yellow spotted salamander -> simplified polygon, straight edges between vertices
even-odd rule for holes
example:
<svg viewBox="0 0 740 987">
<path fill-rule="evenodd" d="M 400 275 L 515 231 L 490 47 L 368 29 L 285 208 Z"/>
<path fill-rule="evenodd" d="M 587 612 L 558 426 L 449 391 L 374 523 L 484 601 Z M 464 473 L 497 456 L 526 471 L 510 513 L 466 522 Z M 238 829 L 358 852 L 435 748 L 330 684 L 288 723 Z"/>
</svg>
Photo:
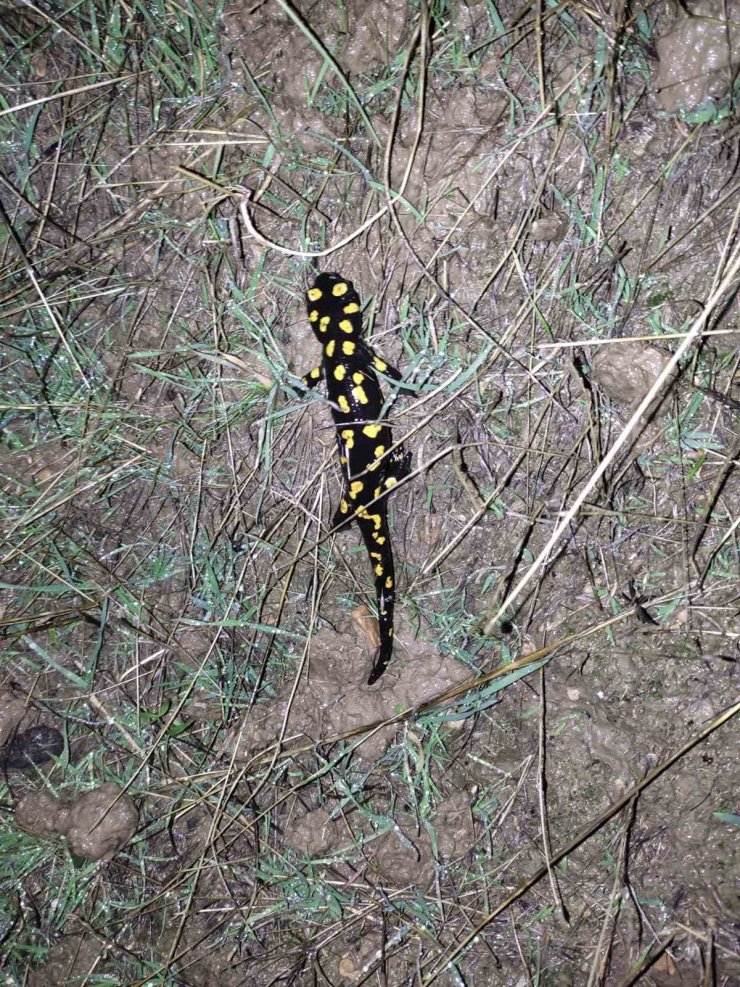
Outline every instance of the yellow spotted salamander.
<svg viewBox="0 0 740 987">
<path fill-rule="evenodd" d="M 397 381 L 402 381 L 400 373 L 374 353 L 361 339 L 362 323 L 360 299 L 352 283 L 335 273 L 323 273 L 318 276 L 306 295 L 309 321 L 323 351 L 322 364 L 300 379 L 305 388 L 311 388 L 324 379 L 333 416 L 344 478 L 344 491 L 331 525 L 336 529 L 351 520 L 358 522 L 374 571 L 379 620 L 380 645 L 367 683 L 371 685 L 379 679 L 390 662 L 393 649 L 393 623 L 395 592 L 395 572 L 387 514 L 386 493 L 411 471 L 411 454 L 399 446 L 391 450 L 393 440 L 390 427 L 380 421 L 384 400 L 376 372 Z"/>
</svg>

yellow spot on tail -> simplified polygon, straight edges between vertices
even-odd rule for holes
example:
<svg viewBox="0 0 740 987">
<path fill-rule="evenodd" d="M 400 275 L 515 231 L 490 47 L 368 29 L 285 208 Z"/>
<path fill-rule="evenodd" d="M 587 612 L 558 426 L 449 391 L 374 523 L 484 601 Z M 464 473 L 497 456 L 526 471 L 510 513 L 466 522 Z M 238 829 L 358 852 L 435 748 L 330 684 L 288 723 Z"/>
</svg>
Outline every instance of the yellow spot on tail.
<svg viewBox="0 0 740 987">
<path fill-rule="evenodd" d="M 349 494 L 351 499 L 355 499 L 364 489 L 364 485 L 362 481 L 356 480 L 351 482 Z"/>
<path fill-rule="evenodd" d="M 394 476 L 390 476 L 386 478 L 385 483 L 386 488 L 390 488 L 397 484 L 397 480 Z"/>
<path fill-rule="evenodd" d="M 330 316 L 322 316 L 319 323 L 319 328 L 321 332 L 327 332 L 330 321 Z"/>
<path fill-rule="evenodd" d="M 367 394 L 362 386 L 357 386 L 352 388 L 352 393 L 356 400 L 361 404 L 368 404 L 368 399 Z"/>
<path fill-rule="evenodd" d="M 356 346 L 354 342 L 347 340 L 342 343 L 342 350 L 343 354 L 348 355 L 354 355 Z"/>
<path fill-rule="evenodd" d="M 372 520 L 376 530 L 380 529 L 382 522 L 382 517 L 378 514 L 368 514 L 368 519 Z"/>
<path fill-rule="evenodd" d="M 382 488 L 378 487 L 376 487 L 374 491 L 374 498 L 379 498 L 382 492 Z"/>
<path fill-rule="evenodd" d="M 344 394 L 338 396 L 337 402 L 340 408 L 344 414 L 349 413 L 350 409 L 349 402 Z"/>
<path fill-rule="evenodd" d="M 381 553 L 374 552 L 370 552 L 370 557 L 375 559 L 382 560 L 383 557 Z"/>
<path fill-rule="evenodd" d="M 355 372 L 353 375 L 353 380 L 355 384 L 362 384 L 364 380 L 363 374 L 359 372 Z"/>
<path fill-rule="evenodd" d="M 385 587 L 387 589 L 391 589 L 393 586 L 393 580 L 390 576 L 386 578 Z"/>
<path fill-rule="evenodd" d="M 309 316 L 309 320 L 312 322 L 317 321 L 319 318 L 319 314 L 318 310 L 314 310 L 316 309 L 310 311 Z"/>
<path fill-rule="evenodd" d="M 376 457 L 380 457 L 384 455 L 385 451 L 385 447 L 383 445 L 379 445 L 375 447 L 374 454 Z"/>
<path fill-rule="evenodd" d="M 360 311 L 360 306 L 355 302 L 349 302 L 343 309 L 344 314 L 354 314 Z"/>
<path fill-rule="evenodd" d="M 313 379 L 319 379 L 320 375 L 320 369 L 318 368 L 313 368 L 310 372 L 310 377 Z"/>
<path fill-rule="evenodd" d="M 341 499 L 340 504 L 340 511 L 344 514 L 348 513 L 349 509 L 349 505 L 345 499 Z"/>
<path fill-rule="evenodd" d="M 385 536 L 378 535 L 376 534 L 375 538 L 376 542 L 380 545 L 384 544 L 386 540 Z"/>
<path fill-rule="evenodd" d="M 376 438 L 380 432 L 382 426 L 376 424 L 364 426 L 362 430 L 363 434 L 371 438 Z"/>
<path fill-rule="evenodd" d="M 333 286 L 332 290 L 332 294 L 336 297 L 340 297 L 344 295 L 348 291 L 348 286 L 346 282 L 338 282 Z"/>
<path fill-rule="evenodd" d="M 310 301 L 316 301 L 322 297 L 322 291 L 318 288 L 315 287 L 308 290 L 307 296 Z"/>
<path fill-rule="evenodd" d="M 351 333 L 354 331 L 354 327 L 351 321 L 346 319 L 344 319 L 339 322 L 339 327 L 343 332 L 347 333 Z"/>
<path fill-rule="evenodd" d="M 352 429 L 343 429 L 340 433 L 341 438 L 345 441 L 346 446 L 348 449 L 352 449 L 354 445 L 354 433 Z"/>
<path fill-rule="evenodd" d="M 379 466 L 380 465 L 379 461 L 375 460 L 373 460 L 367 467 L 367 471 L 372 471 L 376 470 Z"/>
<path fill-rule="evenodd" d="M 375 571 L 376 575 L 380 576 L 383 575 L 384 570 L 382 564 L 378 563 L 375 567 Z"/>
<path fill-rule="evenodd" d="M 334 356 L 335 348 L 335 340 L 330 340 L 327 344 L 325 348 L 325 352 L 328 357 L 331 358 Z"/>
<path fill-rule="evenodd" d="M 342 381 L 346 374 L 346 370 L 345 366 L 341 364 L 334 368 L 333 374 L 334 378 L 338 381 Z"/>
<path fill-rule="evenodd" d="M 375 356 L 373 360 L 374 365 L 376 369 L 380 372 L 384 372 L 388 369 L 388 365 L 381 359 L 379 357 Z"/>
</svg>

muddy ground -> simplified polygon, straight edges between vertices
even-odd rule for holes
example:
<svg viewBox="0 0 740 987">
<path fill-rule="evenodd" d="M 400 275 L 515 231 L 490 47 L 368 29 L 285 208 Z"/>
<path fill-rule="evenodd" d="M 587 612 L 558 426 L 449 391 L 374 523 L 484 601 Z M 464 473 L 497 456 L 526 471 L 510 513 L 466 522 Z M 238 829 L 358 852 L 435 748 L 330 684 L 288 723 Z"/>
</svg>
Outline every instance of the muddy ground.
<svg viewBox="0 0 740 987">
<path fill-rule="evenodd" d="M 308 985 L 683 985 L 740 983 L 738 740 L 740 425 L 738 274 L 740 267 L 740 3 L 582 7 L 306 0 L 200 7 L 60 4 L 3 11 L 2 364 L 0 471 L 3 487 L 0 701 L 3 851 L 0 930 L 7 984 Z M 365 685 L 377 636 L 370 569 L 356 533 L 328 534 L 340 487 L 328 406 L 290 388 L 319 358 L 302 299 L 315 270 L 338 270 L 358 287 L 372 344 L 413 386 L 390 403 L 389 420 L 413 453 L 414 472 L 390 500 L 398 582 L 395 661 L 376 686 Z"/>
</svg>

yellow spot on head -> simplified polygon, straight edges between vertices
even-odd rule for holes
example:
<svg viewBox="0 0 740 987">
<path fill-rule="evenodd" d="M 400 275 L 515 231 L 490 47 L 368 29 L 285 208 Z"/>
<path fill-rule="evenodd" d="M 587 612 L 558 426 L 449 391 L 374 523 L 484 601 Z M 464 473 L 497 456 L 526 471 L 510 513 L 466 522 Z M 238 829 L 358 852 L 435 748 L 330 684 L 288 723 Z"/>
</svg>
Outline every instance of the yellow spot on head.
<svg viewBox="0 0 740 987">
<path fill-rule="evenodd" d="M 351 321 L 346 319 L 344 319 L 339 322 L 339 327 L 343 332 L 347 333 L 351 333 L 354 331 L 354 327 Z"/>
<path fill-rule="evenodd" d="M 349 302 L 343 309 L 344 314 L 354 314 L 360 311 L 360 306 L 355 302 Z"/>
<path fill-rule="evenodd" d="M 380 457 L 384 455 L 385 451 L 385 447 L 383 445 L 379 445 L 375 447 L 374 454 L 376 457 Z"/>
<path fill-rule="evenodd" d="M 390 589 L 393 587 L 393 580 L 390 576 L 386 578 L 385 587 L 385 588 Z"/>
<path fill-rule="evenodd" d="M 327 344 L 325 348 L 325 352 L 328 357 L 331 358 L 334 356 L 335 348 L 335 340 L 330 340 Z"/>
<path fill-rule="evenodd" d="M 373 424 L 364 426 L 362 430 L 363 434 L 371 438 L 376 438 L 381 430 L 381 425 Z"/>
<path fill-rule="evenodd" d="M 323 316 L 320 320 L 319 324 L 319 328 L 321 332 L 326 332 L 328 328 L 330 321 L 330 316 Z"/>
<path fill-rule="evenodd" d="M 346 282 L 339 282 L 333 285 L 332 294 L 336 297 L 340 297 L 344 295 L 348 291 L 348 286 Z"/>
<path fill-rule="evenodd" d="M 341 438 L 344 440 L 348 449 L 352 449 L 354 445 L 354 434 L 353 430 L 348 428 L 349 429 L 343 429 L 340 433 Z"/>
<path fill-rule="evenodd" d="M 388 365 L 384 361 L 377 357 L 374 357 L 374 360 L 373 360 L 375 368 L 382 373 L 388 369 Z"/>
<path fill-rule="evenodd" d="M 352 388 L 352 393 L 356 400 L 361 404 L 368 404 L 368 398 L 366 393 L 363 387 L 358 385 Z"/>
<path fill-rule="evenodd" d="M 356 347 L 354 342 L 347 340 L 342 343 L 342 350 L 343 354 L 348 355 L 353 355 Z"/>
<path fill-rule="evenodd" d="M 340 408 L 344 414 L 349 413 L 350 409 L 349 402 L 344 394 L 338 396 L 337 402 Z"/>
<path fill-rule="evenodd" d="M 354 499 L 361 493 L 364 488 L 364 484 L 360 480 L 356 480 L 351 482 L 350 489 L 350 498 Z"/>
<path fill-rule="evenodd" d="M 344 378 L 346 373 L 346 369 L 344 365 L 341 364 L 334 368 L 333 377 L 338 381 L 342 381 Z M 333 340 L 332 345 L 333 347 Z"/>
<path fill-rule="evenodd" d="M 383 570 L 383 565 L 379 563 L 375 567 L 375 571 L 376 575 L 380 576 L 383 575 L 384 569 Z"/>
<path fill-rule="evenodd" d="M 385 484 L 386 488 L 390 488 L 397 484 L 396 478 L 392 476 L 386 477 Z"/>
<path fill-rule="evenodd" d="M 313 287 L 307 291 L 307 296 L 310 301 L 316 301 L 322 297 L 322 292 L 319 288 Z"/>
<path fill-rule="evenodd" d="M 319 314 L 318 310 L 314 309 L 310 311 L 309 316 L 309 320 L 312 322 L 317 321 L 319 318 Z"/>
<path fill-rule="evenodd" d="M 355 372 L 353 375 L 353 380 L 355 384 L 362 384 L 364 380 L 363 374 L 359 372 Z"/>
</svg>

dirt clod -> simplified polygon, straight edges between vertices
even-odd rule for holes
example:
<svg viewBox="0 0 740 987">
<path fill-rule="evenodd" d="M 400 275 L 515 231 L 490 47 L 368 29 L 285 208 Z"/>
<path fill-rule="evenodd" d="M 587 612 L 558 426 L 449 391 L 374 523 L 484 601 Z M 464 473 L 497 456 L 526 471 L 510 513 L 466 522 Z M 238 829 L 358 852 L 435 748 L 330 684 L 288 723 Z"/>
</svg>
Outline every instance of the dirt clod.
<svg viewBox="0 0 740 987">
<path fill-rule="evenodd" d="M 65 836 L 74 855 L 92 860 L 110 859 L 129 842 L 138 825 L 138 812 L 131 797 L 122 793 L 118 786 L 109 782 L 96 789 L 84 792 L 72 800 L 58 799 L 45 790 L 27 795 L 17 804 L 15 815 L 16 823 L 28 832 L 45 837 L 57 835 Z"/>
</svg>

